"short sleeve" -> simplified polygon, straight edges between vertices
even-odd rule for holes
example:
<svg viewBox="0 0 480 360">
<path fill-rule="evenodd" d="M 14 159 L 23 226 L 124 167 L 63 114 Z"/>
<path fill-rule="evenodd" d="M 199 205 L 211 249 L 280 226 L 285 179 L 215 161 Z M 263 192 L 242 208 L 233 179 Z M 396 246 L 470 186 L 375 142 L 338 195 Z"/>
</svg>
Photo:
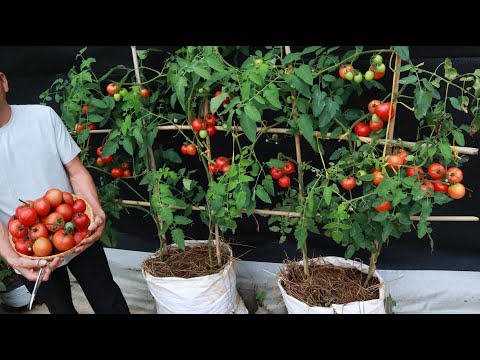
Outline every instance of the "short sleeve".
<svg viewBox="0 0 480 360">
<path fill-rule="evenodd" d="M 55 111 L 51 108 L 51 115 L 53 119 L 55 138 L 56 145 L 59 157 L 64 165 L 68 163 L 72 160 L 79 154 L 81 150 L 76 142 L 69 133 L 65 125 L 61 119 Z"/>
</svg>

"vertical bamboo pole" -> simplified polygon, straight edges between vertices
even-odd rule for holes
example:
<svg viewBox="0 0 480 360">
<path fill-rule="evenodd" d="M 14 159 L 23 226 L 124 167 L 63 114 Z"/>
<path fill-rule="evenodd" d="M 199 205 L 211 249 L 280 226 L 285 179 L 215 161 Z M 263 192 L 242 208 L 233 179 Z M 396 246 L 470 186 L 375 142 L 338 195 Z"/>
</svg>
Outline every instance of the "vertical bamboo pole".
<svg viewBox="0 0 480 360">
<path fill-rule="evenodd" d="M 136 46 L 131 46 L 132 55 L 135 73 L 137 83 L 140 87 L 141 81 L 139 67 Z M 148 151 L 150 162 L 150 171 L 156 171 L 156 165 L 154 157 L 152 146 L 148 146 Z M 158 224 L 160 228 L 159 230 L 163 229 L 163 220 L 157 212 L 155 212 Z M 163 252 L 163 247 L 166 247 L 167 244 L 165 235 L 162 235 L 160 238 L 161 241 L 160 248 Z M 156 195 L 160 194 L 159 193 L 158 182 L 156 182 L 154 189 Z M 144 125 L 146 124 L 145 118 L 141 118 Z"/>
<path fill-rule="evenodd" d="M 219 227 L 217 223 L 215 223 L 215 239 L 216 253 L 217 261 L 220 267 L 222 265 L 221 254 L 220 244 Z M 208 135 L 206 139 L 207 149 L 207 157 L 212 160 L 211 146 L 210 135 Z M 209 102 L 207 98 L 205 98 L 204 109 L 204 120 L 206 120 L 206 117 L 209 112 Z M 210 182 L 211 181 L 213 180 L 213 174 L 209 173 Z"/>
<path fill-rule="evenodd" d="M 302 159 L 301 150 L 301 142 L 300 135 L 296 134 L 295 138 L 296 158 L 298 167 L 297 168 L 299 180 L 299 198 L 301 204 L 303 201 L 303 171 L 301 168 Z M 305 241 L 302 247 L 302 251 L 304 266 L 304 271 L 307 276 L 310 276 L 310 273 L 308 263 L 307 245 Z M 298 116 L 295 110 L 295 100 L 292 105 L 293 116 L 295 120 L 299 117 Z M 288 55 L 291 51 L 290 46 L 285 46 L 285 53 Z"/>
<path fill-rule="evenodd" d="M 400 76 L 401 72 L 394 72 L 393 78 L 391 98 L 390 99 L 391 107 L 394 111 L 394 116 L 390 120 L 388 126 L 388 140 L 392 140 L 394 136 L 394 131 L 395 123 L 397 112 L 397 105 L 399 85 Z M 395 70 L 401 66 L 401 57 L 396 53 L 395 66 Z M 388 148 L 388 153 L 391 153 L 392 149 L 391 144 Z"/>
</svg>

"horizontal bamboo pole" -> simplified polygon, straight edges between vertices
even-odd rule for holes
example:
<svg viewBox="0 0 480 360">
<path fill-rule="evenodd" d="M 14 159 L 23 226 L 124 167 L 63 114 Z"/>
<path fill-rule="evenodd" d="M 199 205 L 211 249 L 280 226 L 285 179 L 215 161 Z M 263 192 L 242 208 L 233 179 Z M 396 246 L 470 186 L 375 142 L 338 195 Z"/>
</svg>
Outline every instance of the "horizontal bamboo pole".
<svg viewBox="0 0 480 360">
<path fill-rule="evenodd" d="M 192 131 L 191 125 L 166 125 L 164 126 L 159 126 L 156 128 L 160 131 L 168 131 L 183 130 Z M 460 154 L 473 155 L 479 155 L 479 148 L 467 147 L 452 146 L 452 149 L 456 151 Z M 257 132 L 283 134 L 288 134 L 289 129 L 285 128 L 272 128 L 266 129 L 261 127 L 257 127 Z M 108 133 L 112 131 L 111 129 L 102 129 L 98 130 L 91 130 L 90 133 L 95 134 L 104 134 Z M 324 138 L 319 131 L 315 131 L 314 134 L 317 138 L 330 139 L 332 133 L 328 133 Z M 368 137 L 359 136 L 360 140 L 367 143 L 371 143 L 374 141 L 372 138 Z M 403 145 L 408 148 L 412 148 L 417 143 L 406 141 L 402 141 Z M 240 132 L 243 132 L 243 129 L 239 126 L 232 126 L 232 128 Z M 220 126 L 215 126 L 216 130 L 221 131 L 227 131 Z M 389 140 L 388 143 L 392 144 L 396 144 L 396 140 Z M 386 140 L 379 140 L 379 144 L 384 144 Z M 346 137 L 343 137 L 339 140 L 346 140 Z M 428 145 L 423 143 L 422 147 L 426 147 Z"/>
<path fill-rule="evenodd" d="M 480 221 L 479 217 L 471 216 L 431 216 L 427 217 L 427 221 L 438 221 L 442 222 L 449 221 Z M 276 216 L 295 217 L 300 217 L 303 215 L 297 212 L 290 212 L 273 210 L 259 209 L 254 209 L 253 212 L 255 214 Z M 130 200 L 122 200 L 122 204 L 136 206 L 151 207 L 149 202 Z M 205 206 L 193 206 L 191 210 L 200 211 L 205 210 Z M 419 221 L 420 217 L 418 216 L 412 216 L 409 218 L 413 221 Z M 184 208 L 177 206 L 171 205 L 170 208 L 178 209 L 183 211 Z M 246 209 L 242 209 L 242 213 L 246 213 Z"/>
</svg>

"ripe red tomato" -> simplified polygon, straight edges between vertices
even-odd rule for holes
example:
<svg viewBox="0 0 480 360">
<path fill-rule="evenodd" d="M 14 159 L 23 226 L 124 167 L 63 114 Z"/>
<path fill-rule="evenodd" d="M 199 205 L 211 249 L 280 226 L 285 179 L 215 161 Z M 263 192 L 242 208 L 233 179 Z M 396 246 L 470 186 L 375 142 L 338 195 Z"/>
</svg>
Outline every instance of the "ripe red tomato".
<svg viewBox="0 0 480 360">
<path fill-rule="evenodd" d="M 99 157 L 102 157 L 102 152 L 103 146 L 101 146 L 97 148 L 96 152 Z"/>
<path fill-rule="evenodd" d="M 31 227 L 29 234 L 29 236 L 31 240 L 35 240 L 41 237 L 48 237 L 48 231 L 47 227 L 43 224 L 42 223 L 38 223 Z"/>
<path fill-rule="evenodd" d="M 83 114 L 88 114 L 88 110 L 92 105 L 90 104 L 88 105 L 84 105 L 82 108 L 83 112 L 85 113 Z"/>
<path fill-rule="evenodd" d="M 47 228 L 50 232 L 55 232 L 64 228 L 65 222 L 63 218 L 60 214 L 56 212 L 53 212 L 47 216 L 45 224 Z"/>
<path fill-rule="evenodd" d="M 193 144 L 188 144 L 190 145 L 186 146 L 187 154 L 191 156 L 193 156 L 197 153 L 197 149 L 195 145 Z"/>
<path fill-rule="evenodd" d="M 111 171 L 111 175 L 115 178 L 119 178 L 123 176 L 124 171 L 120 168 L 113 168 Z"/>
<path fill-rule="evenodd" d="M 377 131 L 382 129 L 384 125 L 383 121 L 379 118 L 374 120 L 373 117 L 372 118 L 369 123 L 369 126 L 372 131 Z"/>
<path fill-rule="evenodd" d="M 75 213 L 73 217 L 73 221 L 78 230 L 83 230 L 87 228 L 90 224 L 90 220 L 88 216 L 84 213 Z"/>
<path fill-rule="evenodd" d="M 347 72 L 354 73 L 354 69 L 352 65 L 347 65 L 345 66 L 340 68 L 339 71 L 339 75 L 342 79 L 346 80 L 346 74 Z"/>
<path fill-rule="evenodd" d="M 377 68 L 372 65 L 369 68 L 369 70 L 374 72 L 374 79 L 377 80 L 378 80 L 384 77 L 385 75 L 385 71 L 383 72 L 378 72 Z"/>
<path fill-rule="evenodd" d="M 82 213 L 86 211 L 86 204 L 84 200 L 82 199 L 76 199 L 73 203 L 72 208 L 74 213 Z"/>
<path fill-rule="evenodd" d="M 216 130 L 215 126 L 212 126 L 210 125 L 206 127 L 207 132 L 209 136 L 213 136 L 216 132 Z"/>
<path fill-rule="evenodd" d="M 78 245 L 82 240 L 86 238 L 88 234 L 88 230 L 86 229 L 82 230 L 80 230 L 76 231 L 73 235 L 73 239 L 75 243 L 75 245 Z"/>
<path fill-rule="evenodd" d="M 82 125 L 81 126 L 78 122 L 75 126 L 75 131 L 76 133 L 80 133 L 82 130 L 86 129 L 86 126 Z"/>
<path fill-rule="evenodd" d="M 439 179 L 443 178 L 446 172 L 445 168 L 442 164 L 438 163 L 432 163 L 428 168 L 428 172 L 429 176 L 433 179 Z"/>
<path fill-rule="evenodd" d="M 104 164 L 102 158 L 98 157 L 96 161 L 97 166 L 102 167 L 103 167 Z"/>
<path fill-rule="evenodd" d="M 370 127 L 366 124 L 362 122 L 358 122 L 354 127 L 354 132 L 359 136 L 367 136 L 369 135 L 371 131 Z"/>
<path fill-rule="evenodd" d="M 142 88 L 140 91 L 140 96 L 146 99 L 147 98 L 150 96 L 149 90 L 146 88 Z"/>
<path fill-rule="evenodd" d="M 63 218 L 65 222 L 66 222 L 70 221 L 73 215 L 73 207 L 67 204 L 61 204 L 55 208 L 55 212 L 59 213 Z"/>
<path fill-rule="evenodd" d="M 223 102 L 222 100 L 222 104 L 225 104 L 229 102 L 230 98 L 228 96 Z M 216 97 L 222 94 L 222 91 L 217 91 L 214 96 L 215 97 Z"/>
<path fill-rule="evenodd" d="M 368 109 L 369 113 L 374 114 L 375 112 L 375 107 L 381 103 L 379 100 L 372 100 L 368 105 Z"/>
<path fill-rule="evenodd" d="M 406 150 L 402 149 L 395 149 L 393 153 L 395 155 L 396 155 L 400 156 L 403 160 L 403 164 L 407 163 L 406 162 L 406 159 L 408 155 L 408 151 L 407 153 Z"/>
<path fill-rule="evenodd" d="M 91 123 L 88 125 L 90 130 L 96 130 L 97 128 L 97 126 L 95 124 Z"/>
<path fill-rule="evenodd" d="M 356 180 L 355 178 L 351 176 L 348 176 L 341 180 L 341 186 L 346 190 L 350 190 L 354 188 L 356 184 Z"/>
<path fill-rule="evenodd" d="M 61 230 L 54 233 L 52 241 L 54 246 L 58 251 L 63 252 L 69 250 L 76 245 L 72 235 L 68 233 L 68 232 L 64 230 Z"/>
<path fill-rule="evenodd" d="M 216 116 L 212 114 L 210 114 L 210 113 L 206 115 L 205 120 L 207 125 L 215 126 L 216 122 Z"/>
<path fill-rule="evenodd" d="M 295 167 L 293 163 L 289 161 L 286 161 L 285 164 L 284 168 L 283 166 L 282 169 L 283 173 L 287 175 L 291 174 L 295 171 Z"/>
<path fill-rule="evenodd" d="M 181 150 L 182 154 L 188 154 L 187 149 L 187 147 L 184 143 L 181 147 Z"/>
<path fill-rule="evenodd" d="M 72 205 L 73 205 L 74 200 L 72 194 L 71 194 L 67 192 L 63 192 L 63 203 L 64 203 L 71 206 Z"/>
<path fill-rule="evenodd" d="M 125 162 L 122 162 L 120 166 L 123 170 L 126 170 L 130 168 L 129 164 L 126 160 Z"/>
<path fill-rule="evenodd" d="M 15 219 L 17 220 L 13 220 L 9 223 L 8 228 L 12 236 L 17 238 L 21 238 L 27 235 L 28 233 L 28 228 L 23 225 L 20 221 L 21 220 Z"/>
<path fill-rule="evenodd" d="M 287 176 L 282 176 L 278 181 L 279 186 L 283 188 L 288 188 L 290 185 L 291 181 L 289 177 Z"/>
<path fill-rule="evenodd" d="M 451 198 L 455 199 L 459 199 L 464 197 L 466 192 L 466 190 L 463 184 L 460 183 L 456 183 L 448 187 L 448 194 Z"/>
<path fill-rule="evenodd" d="M 113 156 L 111 155 L 108 156 L 100 159 L 102 160 L 103 164 L 105 164 L 109 163 L 113 161 Z"/>
<path fill-rule="evenodd" d="M 8 222 L 7 227 L 10 226 L 10 225 L 13 220 L 17 220 L 17 219 L 16 215 L 12 215 L 14 216 L 11 216 Z"/>
<path fill-rule="evenodd" d="M 125 171 L 124 169 L 123 176 L 124 177 L 131 177 L 132 175 L 131 171 L 130 169 L 126 169 Z"/>
<path fill-rule="evenodd" d="M 278 168 L 271 168 L 270 173 L 271 177 L 274 179 L 279 179 L 283 176 L 283 172 L 282 169 Z"/>
<path fill-rule="evenodd" d="M 231 165 L 228 164 L 224 165 L 221 169 L 221 170 L 224 174 L 228 172 L 230 170 L 230 166 Z"/>
<path fill-rule="evenodd" d="M 113 83 L 109 83 L 106 89 L 108 94 L 113 96 L 114 94 L 119 92 L 119 89 L 117 85 Z"/>
<path fill-rule="evenodd" d="M 32 240 L 21 240 L 15 242 L 15 250 L 19 253 L 30 256 L 34 254 L 33 251 L 33 245 L 34 245 Z"/>
<path fill-rule="evenodd" d="M 386 102 L 381 104 L 380 104 L 375 107 L 375 114 L 380 117 L 381 121 L 388 121 L 393 118 L 394 118 L 395 114 L 395 111 L 393 107 L 390 102 Z"/>
<path fill-rule="evenodd" d="M 40 257 L 47 256 L 51 255 L 53 251 L 53 247 L 51 242 L 45 237 L 40 237 L 40 238 L 36 240 L 33 244 L 32 248 L 34 255 Z"/>
<path fill-rule="evenodd" d="M 374 175 L 373 182 L 377 187 L 380 183 L 381 183 L 384 178 L 384 175 L 380 172 L 382 171 L 376 171 L 372 174 Z"/>
<path fill-rule="evenodd" d="M 230 165 L 230 160 L 228 158 L 221 156 L 215 160 L 215 162 L 217 169 L 222 169 L 223 166 L 227 164 Z"/>
<path fill-rule="evenodd" d="M 392 164 L 387 166 L 391 169 L 398 170 L 399 166 L 394 166 L 397 165 L 404 165 L 403 158 L 398 155 L 390 155 L 387 159 L 387 163 Z"/>
<path fill-rule="evenodd" d="M 192 128 L 195 132 L 199 132 L 201 130 L 205 128 L 205 123 L 203 123 L 202 119 L 198 118 L 195 118 L 192 122 L 191 126 Z"/>
<path fill-rule="evenodd" d="M 214 164 L 213 163 L 209 163 L 208 166 L 208 170 L 213 174 L 217 172 L 218 171 L 218 167 Z"/>
<path fill-rule="evenodd" d="M 391 209 L 391 204 L 389 200 L 387 200 L 378 206 L 374 208 L 377 212 L 387 211 Z"/>
<path fill-rule="evenodd" d="M 462 181 L 463 179 L 463 174 L 462 170 L 456 167 L 450 167 L 446 172 L 447 180 L 452 183 L 458 183 Z"/>
<path fill-rule="evenodd" d="M 33 225 L 37 222 L 37 218 L 38 216 L 36 212 L 33 207 L 21 206 L 23 207 L 17 208 L 16 215 L 18 219 L 22 224 L 23 225 L 28 227 Z"/>
<path fill-rule="evenodd" d="M 430 195 L 433 190 L 434 192 L 434 184 L 428 180 L 424 182 L 424 183 L 421 187 L 422 190 L 428 195 Z"/>
<path fill-rule="evenodd" d="M 61 190 L 53 188 L 54 189 L 50 189 L 45 193 L 45 197 L 49 202 L 51 206 L 51 207 L 55 208 L 62 203 L 63 199 L 63 193 Z"/>
<path fill-rule="evenodd" d="M 435 181 L 433 182 L 434 192 L 438 192 L 447 193 L 448 191 L 448 187 L 450 187 L 446 184 L 442 183 L 438 181 Z"/>
<path fill-rule="evenodd" d="M 417 166 L 413 167 L 409 167 L 407 170 L 406 175 L 409 176 L 417 176 L 418 181 L 419 180 L 422 180 L 424 174 L 424 170 L 420 167 Z"/>
</svg>

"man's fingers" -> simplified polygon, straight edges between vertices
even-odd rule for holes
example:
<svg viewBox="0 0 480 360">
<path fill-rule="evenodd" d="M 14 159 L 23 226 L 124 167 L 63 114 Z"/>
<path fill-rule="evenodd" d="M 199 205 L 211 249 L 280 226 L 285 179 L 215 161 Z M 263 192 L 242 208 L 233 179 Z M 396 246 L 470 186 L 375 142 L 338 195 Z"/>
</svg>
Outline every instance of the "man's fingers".
<svg viewBox="0 0 480 360">
<path fill-rule="evenodd" d="M 88 230 L 90 231 L 94 231 L 102 225 L 103 223 L 102 219 L 100 217 L 96 217 L 94 221 L 89 225 Z"/>
</svg>

